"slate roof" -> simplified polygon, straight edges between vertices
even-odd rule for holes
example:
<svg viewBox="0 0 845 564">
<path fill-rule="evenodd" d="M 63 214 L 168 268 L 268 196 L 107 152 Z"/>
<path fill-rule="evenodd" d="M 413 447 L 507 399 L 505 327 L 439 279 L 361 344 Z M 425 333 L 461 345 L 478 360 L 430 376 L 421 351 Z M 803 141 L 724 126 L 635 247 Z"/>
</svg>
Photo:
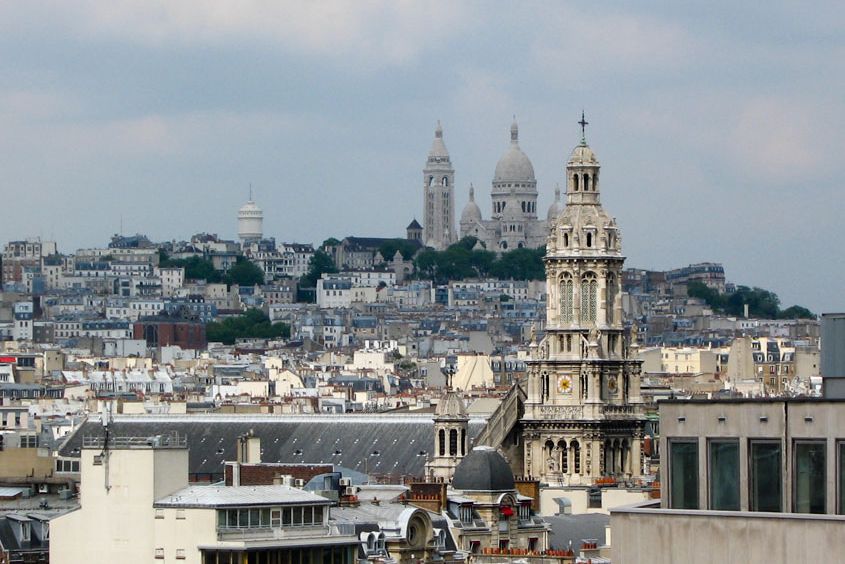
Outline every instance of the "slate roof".
<svg viewBox="0 0 845 564">
<path fill-rule="evenodd" d="M 608 514 L 594 513 L 573 515 L 561 515 L 545 517 L 546 522 L 550 524 L 549 543 L 551 548 L 557 550 L 567 549 L 571 540 L 573 549 L 578 550 L 581 546 L 583 539 L 597 539 L 599 547 L 606 544 L 606 528 L 610 518 Z"/>
<path fill-rule="evenodd" d="M 377 415 L 340 414 L 300 415 L 238 415 L 234 414 L 160 415 L 116 415 L 111 425 L 112 436 L 147 437 L 175 432 L 187 438 L 190 474 L 223 474 L 223 462 L 236 460 L 236 439 L 251 431 L 261 439 L 262 462 L 334 464 L 375 475 L 384 474 L 422 476 L 426 459 L 434 452 L 433 420 L 430 414 L 402 414 Z M 83 436 L 103 436 L 103 427 L 99 420 L 89 420 L 81 425 L 68 439 L 58 452 L 61 457 L 78 457 Z M 486 422 L 482 419 L 469 419 L 468 430 L 470 441 L 478 436 Z"/>
<path fill-rule="evenodd" d="M 513 472 L 504 457 L 494 449 L 490 447 L 480 446 L 473 449 L 456 467 L 452 482 L 453 489 L 461 491 L 497 491 L 514 490 L 515 486 Z"/>
<path fill-rule="evenodd" d="M 296 488 L 278 485 L 242 486 L 219 486 L 201 485 L 199 486 L 189 486 L 155 501 L 153 507 L 187 507 L 191 508 L 224 507 L 233 507 L 302 504 L 313 505 L 328 505 L 332 502 L 325 498 Z"/>
</svg>

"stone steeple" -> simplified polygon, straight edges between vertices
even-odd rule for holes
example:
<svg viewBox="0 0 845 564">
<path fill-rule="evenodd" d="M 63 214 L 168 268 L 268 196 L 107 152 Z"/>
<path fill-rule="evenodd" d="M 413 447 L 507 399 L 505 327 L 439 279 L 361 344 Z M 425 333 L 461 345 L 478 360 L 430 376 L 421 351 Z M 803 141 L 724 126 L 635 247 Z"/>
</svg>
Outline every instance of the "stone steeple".
<svg viewBox="0 0 845 564">
<path fill-rule="evenodd" d="M 435 132 L 435 136 L 423 170 L 424 190 L 424 226 L 423 243 L 440 251 L 456 241 L 454 199 L 454 171 L 448 151 L 443 140 L 443 129 L 438 120 Z"/>
<path fill-rule="evenodd" d="M 529 365 L 528 388 L 523 425 L 525 432 L 525 471 L 552 482 L 568 484 L 590 483 L 596 478 L 609 475 L 627 478 L 640 475 L 640 443 L 643 421 L 640 393 L 640 362 L 630 355 L 627 332 L 622 318 L 621 277 L 624 258 L 621 253 L 621 237 L 615 221 L 600 205 L 599 161 L 582 136 L 582 142 L 575 147 L 566 165 L 566 206 L 550 225 L 546 255 L 547 295 L 546 332 Z"/>
</svg>

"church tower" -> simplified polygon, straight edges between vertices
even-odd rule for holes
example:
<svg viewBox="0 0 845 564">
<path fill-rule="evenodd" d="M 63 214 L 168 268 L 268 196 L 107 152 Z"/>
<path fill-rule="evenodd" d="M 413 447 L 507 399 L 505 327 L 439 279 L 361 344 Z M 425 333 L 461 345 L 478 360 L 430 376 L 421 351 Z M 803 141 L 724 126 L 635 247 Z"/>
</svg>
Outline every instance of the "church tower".
<svg viewBox="0 0 845 564">
<path fill-rule="evenodd" d="M 434 419 L 434 452 L 426 464 L 426 477 L 432 481 L 451 481 L 455 469 L 469 450 L 467 432 L 468 416 L 462 400 L 458 393 L 449 389 L 436 407 Z"/>
<path fill-rule="evenodd" d="M 545 335 L 540 343 L 532 343 L 532 359 L 529 363 L 527 396 L 522 423 L 525 443 L 524 466 L 526 472 L 545 481 L 564 485 L 590 484 L 600 477 L 633 478 L 642 475 L 641 442 L 644 421 L 640 391 L 641 361 L 637 360 L 636 328 L 626 330 L 622 318 L 621 277 L 624 259 L 621 253 L 621 235 L 614 219 L 605 212 L 600 201 L 600 166 L 595 154 L 585 141 L 584 128 L 587 124 L 582 115 L 582 139 L 573 151 L 566 166 L 566 205 L 550 225 L 545 262 L 548 292 Z"/>
<path fill-rule="evenodd" d="M 424 244 L 441 251 L 456 241 L 454 223 L 454 172 L 447 149 L 443 141 L 443 130 L 438 120 L 435 132 L 435 137 L 423 171 L 424 183 L 424 227 L 423 240 Z"/>
</svg>

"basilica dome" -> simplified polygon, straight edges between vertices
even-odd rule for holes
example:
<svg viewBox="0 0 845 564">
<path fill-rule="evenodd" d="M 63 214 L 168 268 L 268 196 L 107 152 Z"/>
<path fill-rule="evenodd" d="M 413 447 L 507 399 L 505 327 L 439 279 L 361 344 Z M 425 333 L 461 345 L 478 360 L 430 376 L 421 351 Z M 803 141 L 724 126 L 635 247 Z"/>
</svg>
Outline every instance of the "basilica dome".
<svg viewBox="0 0 845 564">
<path fill-rule="evenodd" d="M 495 169 L 494 183 L 505 182 L 536 182 L 534 169 L 530 160 L 518 145 L 518 126 L 515 120 L 511 127 L 511 145 L 498 162 Z"/>
<path fill-rule="evenodd" d="M 560 190 L 559 186 L 556 186 L 555 195 L 555 200 L 549 208 L 547 216 L 547 225 L 553 225 L 557 218 L 560 214 L 563 209 L 560 196 Z"/>
</svg>

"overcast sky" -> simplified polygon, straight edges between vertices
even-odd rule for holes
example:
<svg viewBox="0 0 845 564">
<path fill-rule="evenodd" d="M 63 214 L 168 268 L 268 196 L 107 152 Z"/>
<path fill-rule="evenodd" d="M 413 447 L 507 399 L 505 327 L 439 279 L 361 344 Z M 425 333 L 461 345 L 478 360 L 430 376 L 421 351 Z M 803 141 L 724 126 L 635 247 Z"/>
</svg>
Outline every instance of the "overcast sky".
<svg viewBox="0 0 845 564">
<path fill-rule="evenodd" d="M 776 290 L 785 306 L 800 302 L 817 312 L 843 309 L 845 177 L 845 8 L 841 2 L 600 2 L 404 2 L 395 0 L 336 2 L 112 0 L 0 2 L 0 204 L 6 208 L 0 223 L 0 241 L 37 236 L 56 239 L 62 252 L 103 244 L 123 225 L 123 233 L 144 232 L 154 240 L 185 239 L 201 230 L 235 238 L 237 209 L 247 199 L 250 182 L 265 214 L 265 234 L 281 240 L 318 243 L 330 236 L 402 236 L 410 219 L 422 217 L 422 169 L 438 118 L 456 171 L 458 217 L 473 182 L 484 217 L 490 216 L 490 184 L 496 162 L 507 147 L 512 114 L 519 118 L 521 146 L 534 163 L 544 216 L 568 155 L 579 139 L 578 118 L 583 107 L 590 123 L 586 134 L 602 165 L 602 202 L 621 227 L 628 266 L 664 269 L 699 261 L 722 261 L 730 281 Z"/>
</svg>

